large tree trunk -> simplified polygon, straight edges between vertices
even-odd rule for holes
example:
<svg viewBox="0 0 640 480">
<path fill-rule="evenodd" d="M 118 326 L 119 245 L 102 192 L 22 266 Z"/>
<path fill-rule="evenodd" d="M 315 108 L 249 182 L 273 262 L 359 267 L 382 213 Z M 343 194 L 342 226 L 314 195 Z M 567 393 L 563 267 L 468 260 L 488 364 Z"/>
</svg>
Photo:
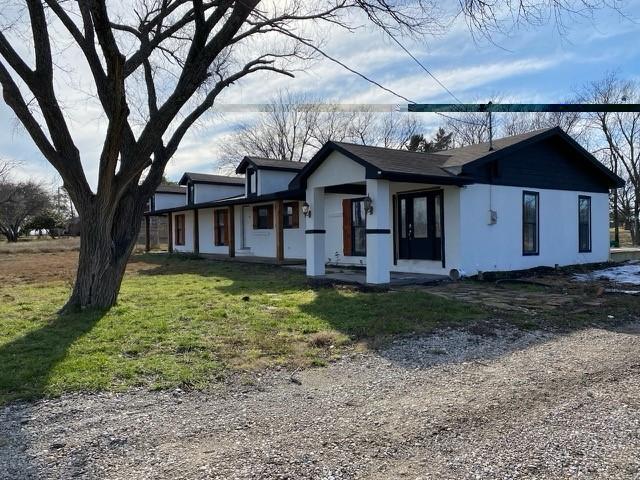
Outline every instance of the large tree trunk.
<svg viewBox="0 0 640 480">
<path fill-rule="evenodd" d="M 72 294 L 62 311 L 66 312 L 89 308 L 107 309 L 116 303 L 128 260 L 135 246 L 139 232 L 143 215 L 143 202 L 139 201 L 135 191 L 125 195 L 115 208 L 109 209 L 94 203 L 79 208 L 81 223 L 81 243 L 76 280 Z"/>
</svg>

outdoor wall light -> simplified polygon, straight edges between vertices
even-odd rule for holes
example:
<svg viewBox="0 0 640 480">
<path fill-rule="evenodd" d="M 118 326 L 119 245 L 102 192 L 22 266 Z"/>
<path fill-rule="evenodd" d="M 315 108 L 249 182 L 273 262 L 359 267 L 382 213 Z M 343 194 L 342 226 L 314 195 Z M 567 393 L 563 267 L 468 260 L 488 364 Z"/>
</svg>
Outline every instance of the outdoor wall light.
<svg viewBox="0 0 640 480">
<path fill-rule="evenodd" d="M 368 194 L 367 197 L 363 200 L 365 213 L 371 215 L 373 212 L 373 204 L 372 200 Z"/>
<path fill-rule="evenodd" d="M 310 218 L 311 216 L 311 210 L 309 204 L 305 201 L 302 206 L 302 212 L 305 217 Z"/>
</svg>

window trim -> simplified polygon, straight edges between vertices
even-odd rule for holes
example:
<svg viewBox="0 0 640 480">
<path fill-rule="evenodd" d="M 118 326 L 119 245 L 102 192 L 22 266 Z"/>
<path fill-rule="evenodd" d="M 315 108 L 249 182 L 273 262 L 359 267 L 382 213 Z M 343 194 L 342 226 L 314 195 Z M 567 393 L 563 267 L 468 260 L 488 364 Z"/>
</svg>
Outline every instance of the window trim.
<svg viewBox="0 0 640 480">
<path fill-rule="evenodd" d="M 214 209 L 214 217 L 213 219 L 214 223 L 213 227 L 214 231 L 214 246 L 228 246 L 228 236 L 224 234 L 228 228 L 228 213 L 227 209 Z M 221 217 L 223 221 L 221 226 L 218 222 L 218 216 L 222 216 Z M 224 230 L 219 230 L 222 228 Z M 223 220 L 227 220 L 226 222 Z"/>
<path fill-rule="evenodd" d="M 264 205 L 258 205 L 254 207 L 254 214 L 258 217 L 254 221 L 254 230 L 271 230 L 274 228 L 273 223 L 273 204 L 266 204 Z M 267 212 L 266 218 L 267 224 L 264 226 L 260 226 L 260 218 L 259 211 L 264 208 Z"/>
<path fill-rule="evenodd" d="M 175 246 L 184 246 L 186 242 L 186 218 L 185 214 L 176 214 L 175 217 Z"/>
<path fill-rule="evenodd" d="M 283 229 L 295 229 L 299 228 L 299 202 L 284 202 L 282 209 L 283 209 L 282 216 L 283 216 L 282 221 Z M 291 216 L 287 215 L 287 210 L 288 206 L 292 208 L 292 212 Z M 291 223 L 288 222 L 289 216 L 291 219 Z"/>
<path fill-rule="evenodd" d="M 522 256 L 536 256 L 540 254 L 540 197 L 539 192 L 523 190 L 522 199 Z M 535 196 L 536 202 L 535 239 L 535 251 L 529 251 L 525 250 L 525 225 L 526 227 L 525 218 L 525 198 L 529 195 Z"/>
<path fill-rule="evenodd" d="M 592 253 L 592 197 L 587 195 L 579 195 L 578 198 L 578 253 Z M 581 235 L 581 231 L 580 227 L 581 223 L 580 212 L 580 204 L 582 200 L 588 200 L 588 249 L 582 249 Z"/>
<path fill-rule="evenodd" d="M 352 198 L 350 202 L 351 214 L 351 236 L 352 240 L 351 251 L 351 256 L 362 257 L 366 256 L 367 252 L 367 248 L 366 223 L 366 212 L 364 217 L 365 225 L 361 226 L 356 226 L 354 223 L 355 216 L 354 213 L 354 203 L 362 203 L 366 197 Z M 356 251 L 356 245 L 355 238 L 356 240 L 355 229 L 359 228 L 364 230 L 364 235 L 365 241 L 364 252 Z"/>
</svg>

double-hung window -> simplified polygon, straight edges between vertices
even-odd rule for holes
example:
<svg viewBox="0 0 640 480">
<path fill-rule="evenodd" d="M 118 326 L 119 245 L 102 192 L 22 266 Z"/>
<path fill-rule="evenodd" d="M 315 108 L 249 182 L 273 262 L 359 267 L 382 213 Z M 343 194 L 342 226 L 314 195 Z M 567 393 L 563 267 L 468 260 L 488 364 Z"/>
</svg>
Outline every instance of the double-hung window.
<svg viewBox="0 0 640 480">
<path fill-rule="evenodd" d="M 523 255 L 539 255 L 539 193 L 535 192 L 523 191 L 523 203 L 522 212 L 523 226 L 522 247 Z"/>
<path fill-rule="evenodd" d="M 579 238 L 578 240 L 579 252 L 591 252 L 591 244 L 592 240 L 591 235 L 591 196 L 578 196 L 578 234 Z"/>
<path fill-rule="evenodd" d="M 225 246 L 229 244 L 228 227 L 228 209 L 220 209 L 214 211 L 214 244 L 217 246 Z"/>
<path fill-rule="evenodd" d="M 299 228 L 299 206 L 298 202 L 288 202 L 283 204 L 283 228 L 290 229 Z"/>
<path fill-rule="evenodd" d="M 185 214 L 180 214 L 175 216 L 175 236 L 176 234 L 175 243 L 176 245 L 181 246 L 185 245 Z"/>
<path fill-rule="evenodd" d="M 253 226 L 255 230 L 269 229 L 273 229 L 273 205 L 263 205 L 254 207 L 253 208 Z"/>
</svg>

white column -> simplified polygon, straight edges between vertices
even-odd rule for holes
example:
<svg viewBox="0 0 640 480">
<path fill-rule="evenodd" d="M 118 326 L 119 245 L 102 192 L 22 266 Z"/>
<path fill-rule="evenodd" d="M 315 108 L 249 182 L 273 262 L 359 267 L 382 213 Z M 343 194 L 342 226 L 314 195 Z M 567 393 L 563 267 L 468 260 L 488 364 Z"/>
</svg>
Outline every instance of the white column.
<svg viewBox="0 0 640 480">
<path fill-rule="evenodd" d="M 306 200 L 310 207 L 311 216 L 306 218 L 306 227 L 305 231 L 306 243 L 306 271 L 308 276 L 321 276 L 325 274 L 325 227 L 324 200 L 324 187 L 308 187 L 306 191 Z"/>
<path fill-rule="evenodd" d="M 367 216 L 366 225 L 366 283 L 371 284 L 386 284 L 390 282 L 390 260 L 392 256 L 392 244 L 390 202 L 390 188 L 389 181 L 385 180 L 366 179 L 366 185 L 367 193 L 372 201 L 373 212 Z"/>
</svg>

